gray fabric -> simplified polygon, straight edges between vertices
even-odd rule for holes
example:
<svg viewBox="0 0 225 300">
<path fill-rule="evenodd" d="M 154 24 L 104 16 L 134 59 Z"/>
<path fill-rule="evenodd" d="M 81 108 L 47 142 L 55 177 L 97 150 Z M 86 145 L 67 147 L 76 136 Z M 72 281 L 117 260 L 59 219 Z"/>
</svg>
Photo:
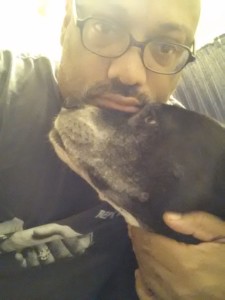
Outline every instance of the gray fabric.
<svg viewBox="0 0 225 300">
<path fill-rule="evenodd" d="M 183 103 L 186 108 L 192 110 L 205 114 L 214 118 L 221 122 L 225 123 L 225 33 L 215 39 L 213 43 L 205 45 L 205 46 L 197 51 L 195 62 L 188 65 L 183 72 L 181 80 L 176 90 L 173 95 L 174 95 L 176 99 Z"/>
</svg>

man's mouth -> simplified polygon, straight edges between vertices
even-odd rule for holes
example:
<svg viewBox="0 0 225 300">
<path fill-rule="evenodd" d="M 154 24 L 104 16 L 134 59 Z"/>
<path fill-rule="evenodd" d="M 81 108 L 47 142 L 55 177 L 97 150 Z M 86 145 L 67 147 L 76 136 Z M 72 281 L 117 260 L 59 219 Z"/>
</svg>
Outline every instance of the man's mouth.
<svg viewBox="0 0 225 300">
<path fill-rule="evenodd" d="M 109 94 L 104 94 L 91 98 L 93 99 L 88 99 L 85 104 L 93 105 L 101 108 L 106 109 L 116 110 L 129 113 L 135 113 L 139 111 L 141 107 L 141 103 L 140 102 L 137 98 L 129 96 L 129 97 L 118 94 L 108 93 Z"/>
</svg>

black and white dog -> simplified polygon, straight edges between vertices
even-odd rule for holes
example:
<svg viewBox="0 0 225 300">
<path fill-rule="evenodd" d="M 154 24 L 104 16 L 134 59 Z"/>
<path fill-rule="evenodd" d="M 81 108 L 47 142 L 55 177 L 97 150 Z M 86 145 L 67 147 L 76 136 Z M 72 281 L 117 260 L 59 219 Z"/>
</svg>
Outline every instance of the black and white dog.
<svg viewBox="0 0 225 300">
<path fill-rule="evenodd" d="M 107 201 L 123 215 L 128 223 L 148 229 L 185 242 L 192 243 L 198 242 L 192 238 L 176 233 L 169 229 L 163 221 L 162 214 L 166 211 L 188 212 L 201 210 L 209 212 L 225 219 L 225 128 L 217 122 L 197 113 L 186 110 L 180 107 L 163 104 L 147 104 L 137 113 L 132 115 L 127 113 L 103 109 L 88 105 L 75 109 L 63 109 L 54 122 L 54 128 L 50 133 L 50 139 L 59 157 L 96 189 L 99 194 L 100 199 Z"/>
</svg>

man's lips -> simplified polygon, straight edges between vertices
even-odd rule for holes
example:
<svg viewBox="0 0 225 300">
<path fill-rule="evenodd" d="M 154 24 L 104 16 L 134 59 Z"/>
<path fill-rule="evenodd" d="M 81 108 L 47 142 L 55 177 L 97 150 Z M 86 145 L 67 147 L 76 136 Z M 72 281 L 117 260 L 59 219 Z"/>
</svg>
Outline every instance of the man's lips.
<svg viewBox="0 0 225 300">
<path fill-rule="evenodd" d="M 137 98 L 133 97 L 129 97 L 123 96 L 119 94 L 103 94 L 93 98 L 87 103 L 89 104 L 103 108 L 117 110 L 130 113 L 134 113 L 140 110 L 140 106 L 141 104 L 139 100 Z"/>
</svg>

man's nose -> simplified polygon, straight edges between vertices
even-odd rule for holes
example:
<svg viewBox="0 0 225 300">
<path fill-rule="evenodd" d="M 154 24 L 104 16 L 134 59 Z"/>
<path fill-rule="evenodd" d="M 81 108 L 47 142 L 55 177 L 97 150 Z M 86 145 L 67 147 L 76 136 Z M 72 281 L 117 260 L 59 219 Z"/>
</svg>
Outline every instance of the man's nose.
<svg viewBox="0 0 225 300">
<path fill-rule="evenodd" d="M 111 64 L 108 71 L 108 78 L 111 79 L 118 79 L 121 83 L 132 86 L 134 85 L 141 86 L 145 84 L 146 82 L 146 69 L 144 65 L 143 64 L 140 52 L 140 49 L 133 47 L 129 49 L 128 50 L 128 51 L 121 56 L 112 60 Z"/>
</svg>

